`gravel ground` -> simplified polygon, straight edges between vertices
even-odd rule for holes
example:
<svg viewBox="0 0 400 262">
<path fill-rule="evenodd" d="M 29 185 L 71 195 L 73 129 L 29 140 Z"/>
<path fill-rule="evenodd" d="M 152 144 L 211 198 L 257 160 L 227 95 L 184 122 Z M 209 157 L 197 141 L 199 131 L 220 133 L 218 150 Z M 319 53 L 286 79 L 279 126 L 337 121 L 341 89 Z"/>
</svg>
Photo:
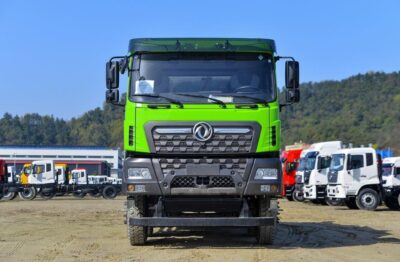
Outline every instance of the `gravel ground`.
<svg viewBox="0 0 400 262">
<path fill-rule="evenodd" d="M 154 237 L 150 238 L 147 246 L 133 247 L 129 245 L 126 233 L 126 227 L 123 223 L 123 197 L 113 200 L 92 199 L 88 197 L 82 200 L 64 197 L 45 201 L 37 199 L 33 201 L 0 201 L 0 261 L 178 261 L 330 261 L 400 261 L 400 212 L 391 211 L 382 206 L 375 212 L 352 210 L 342 207 L 333 207 L 291 202 L 281 199 L 281 221 L 274 245 L 266 247 L 257 245 L 254 238 L 247 236 L 247 230 L 239 229 L 208 229 L 198 230 L 157 229 Z"/>
</svg>

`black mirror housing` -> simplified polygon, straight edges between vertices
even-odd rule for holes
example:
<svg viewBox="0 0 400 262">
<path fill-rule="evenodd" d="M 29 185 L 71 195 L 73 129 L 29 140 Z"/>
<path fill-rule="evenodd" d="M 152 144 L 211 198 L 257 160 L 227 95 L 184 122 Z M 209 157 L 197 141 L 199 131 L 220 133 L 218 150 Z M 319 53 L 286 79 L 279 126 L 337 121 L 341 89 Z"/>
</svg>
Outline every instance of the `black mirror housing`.
<svg viewBox="0 0 400 262">
<path fill-rule="evenodd" d="M 285 66 L 285 80 L 286 88 L 289 89 L 295 89 L 299 88 L 299 62 L 297 61 L 286 61 Z"/>
<path fill-rule="evenodd" d="M 106 81 L 107 89 L 117 89 L 119 86 L 119 79 L 120 67 L 119 62 L 107 62 L 106 65 Z"/>
<path fill-rule="evenodd" d="M 106 90 L 106 102 L 108 103 L 115 104 L 119 102 L 119 90 L 117 89 L 108 89 L 110 90 Z"/>
</svg>

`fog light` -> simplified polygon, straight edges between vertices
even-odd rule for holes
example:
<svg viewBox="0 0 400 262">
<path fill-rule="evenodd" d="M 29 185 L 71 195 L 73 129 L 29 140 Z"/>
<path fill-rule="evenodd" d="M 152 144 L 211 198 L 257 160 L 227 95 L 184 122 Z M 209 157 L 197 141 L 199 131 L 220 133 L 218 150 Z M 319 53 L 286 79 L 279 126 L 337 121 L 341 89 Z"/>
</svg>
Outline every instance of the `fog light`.
<svg viewBox="0 0 400 262">
<path fill-rule="evenodd" d="M 135 185 L 130 184 L 130 185 L 127 186 L 127 191 L 130 192 L 134 192 L 135 190 Z"/>
<path fill-rule="evenodd" d="M 272 192 L 274 193 L 278 191 L 278 186 L 274 184 L 275 185 L 271 185 L 271 192 Z"/>
<path fill-rule="evenodd" d="M 151 174 L 149 169 L 147 168 L 129 168 L 128 171 L 128 179 L 151 179 Z"/>
<path fill-rule="evenodd" d="M 273 168 L 258 168 L 256 172 L 255 179 L 260 180 L 274 180 L 278 178 L 278 170 Z"/>
</svg>

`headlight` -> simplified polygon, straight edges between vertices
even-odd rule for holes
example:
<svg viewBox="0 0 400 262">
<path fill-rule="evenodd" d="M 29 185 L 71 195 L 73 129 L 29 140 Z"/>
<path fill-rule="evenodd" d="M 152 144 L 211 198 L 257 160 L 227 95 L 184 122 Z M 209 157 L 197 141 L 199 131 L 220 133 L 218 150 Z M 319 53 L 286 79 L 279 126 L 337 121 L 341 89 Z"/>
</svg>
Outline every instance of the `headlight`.
<svg viewBox="0 0 400 262">
<path fill-rule="evenodd" d="M 278 177 L 278 170 L 273 168 L 258 168 L 256 172 L 255 179 L 260 180 L 276 180 Z"/>
<path fill-rule="evenodd" d="M 151 179 L 151 174 L 149 169 L 147 168 L 129 168 L 128 171 L 128 179 Z"/>
</svg>

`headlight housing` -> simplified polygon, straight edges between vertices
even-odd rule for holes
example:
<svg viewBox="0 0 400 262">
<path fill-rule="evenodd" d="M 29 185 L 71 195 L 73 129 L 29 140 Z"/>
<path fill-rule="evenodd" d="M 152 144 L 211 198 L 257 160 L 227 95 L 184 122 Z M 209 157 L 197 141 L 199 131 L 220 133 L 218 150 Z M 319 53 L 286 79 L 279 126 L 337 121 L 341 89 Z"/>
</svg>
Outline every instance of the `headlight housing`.
<svg viewBox="0 0 400 262">
<path fill-rule="evenodd" d="M 278 170 L 274 168 L 258 168 L 256 171 L 255 179 L 258 180 L 274 180 L 278 179 Z"/>
<path fill-rule="evenodd" d="M 151 174 L 149 168 L 129 168 L 128 171 L 128 179 L 151 179 Z"/>
</svg>

